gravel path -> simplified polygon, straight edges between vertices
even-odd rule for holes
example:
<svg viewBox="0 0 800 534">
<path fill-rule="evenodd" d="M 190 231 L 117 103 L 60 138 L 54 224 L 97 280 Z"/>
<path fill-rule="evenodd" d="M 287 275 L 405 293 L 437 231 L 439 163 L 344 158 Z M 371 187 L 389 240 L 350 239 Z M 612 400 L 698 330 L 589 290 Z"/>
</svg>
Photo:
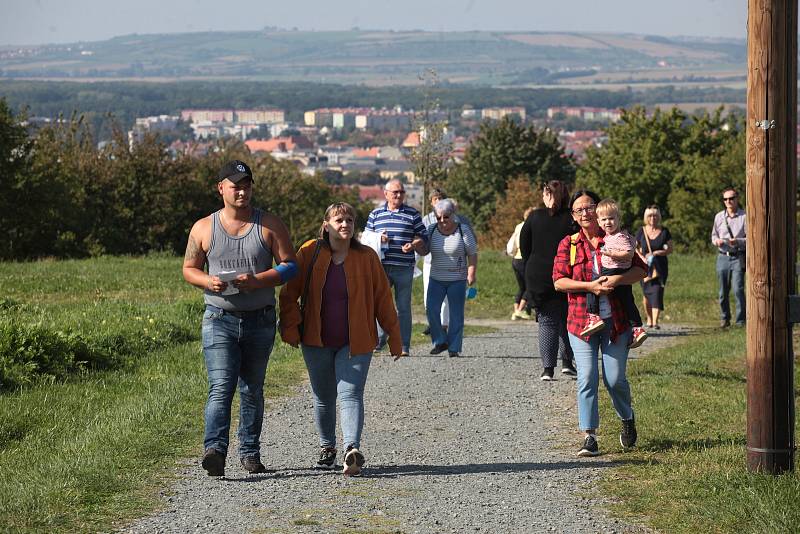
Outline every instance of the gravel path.
<svg viewBox="0 0 800 534">
<path fill-rule="evenodd" d="M 395 363 L 388 357 L 373 358 L 366 394 L 366 424 L 361 446 L 368 459 L 364 477 L 354 478 L 310 469 L 318 450 L 309 384 L 299 386 L 297 394 L 269 406 L 262 436 L 262 459 L 270 472 L 262 475 L 247 475 L 233 456 L 229 460 L 225 479 L 208 478 L 193 457 L 179 470 L 177 483 L 163 494 L 163 511 L 129 525 L 124 532 L 393 532 L 404 533 L 465 532 L 529 533 L 534 532 L 644 532 L 643 528 L 622 523 L 603 512 L 606 504 L 593 488 L 594 482 L 616 462 L 609 456 L 581 460 L 574 455 L 582 439 L 578 431 L 573 380 L 558 374 L 556 382 L 541 383 L 535 322 L 497 323 L 500 332 L 466 338 L 461 359 L 427 356 L 428 347 L 414 346 L 412 357 Z M 687 328 L 666 326 L 631 355 L 638 358 L 689 333 Z M 606 438 L 600 449 L 617 452 L 619 445 Z M 616 429 L 617 421 L 603 421 L 604 426 Z"/>
</svg>

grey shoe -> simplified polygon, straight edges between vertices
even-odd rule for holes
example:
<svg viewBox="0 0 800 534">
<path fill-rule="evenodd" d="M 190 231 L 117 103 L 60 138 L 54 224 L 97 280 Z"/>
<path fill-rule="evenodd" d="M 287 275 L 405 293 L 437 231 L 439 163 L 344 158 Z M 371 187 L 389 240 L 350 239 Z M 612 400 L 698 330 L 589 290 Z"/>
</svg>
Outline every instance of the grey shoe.
<svg viewBox="0 0 800 534">
<path fill-rule="evenodd" d="M 225 455 L 216 449 L 212 448 L 205 449 L 205 452 L 201 464 L 203 468 L 207 471 L 208 476 L 224 476 L 225 461 L 226 459 Z"/>
<path fill-rule="evenodd" d="M 631 448 L 635 446 L 638 437 L 634 419 L 633 417 L 628 420 L 622 420 L 622 429 L 620 433 L 620 443 L 624 449 Z"/>
<path fill-rule="evenodd" d="M 247 457 L 242 457 L 240 460 L 242 467 L 251 474 L 265 473 L 266 469 L 264 465 L 260 462 L 260 458 L 257 456 L 249 456 Z"/>
</svg>

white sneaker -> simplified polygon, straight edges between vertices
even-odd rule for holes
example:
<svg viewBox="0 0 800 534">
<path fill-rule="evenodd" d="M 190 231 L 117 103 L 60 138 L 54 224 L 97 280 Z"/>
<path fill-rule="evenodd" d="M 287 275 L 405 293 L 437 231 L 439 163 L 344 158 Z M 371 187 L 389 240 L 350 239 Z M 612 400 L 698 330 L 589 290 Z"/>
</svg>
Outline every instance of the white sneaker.
<svg viewBox="0 0 800 534">
<path fill-rule="evenodd" d="M 365 463 L 365 456 L 356 448 L 350 448 L 345 455 L 344 460 L 343 474 L 349 476 L 359 476 Z"/>
</svg>

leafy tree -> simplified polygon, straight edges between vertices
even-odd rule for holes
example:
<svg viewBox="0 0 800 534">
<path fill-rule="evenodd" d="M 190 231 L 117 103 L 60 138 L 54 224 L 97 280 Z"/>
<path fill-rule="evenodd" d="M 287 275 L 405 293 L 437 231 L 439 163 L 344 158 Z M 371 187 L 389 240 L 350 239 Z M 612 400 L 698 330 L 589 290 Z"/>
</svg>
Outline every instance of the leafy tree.
<svg viewBox="0 0 800 534">
<path fill-rule="evenodd" d="M 498 197 L 493 215 L 488 226 L 488 231 L 482 234 L 482 244 L 493 249 L 503 249 L 517 224 L 522 221 L 525 210 L 530 207 L 543 206 L 541 190 L 534 190 L 526 176 L 522 176 L 509 181 L 504 195 Z"/>
<path fill-rule="evenodd" d="M 642 107 L 623 112 L 622 120 L 608 129 L 609 142 L 602 147 L 587 151 L 587 159 L 578 170 L 577 183 L 595 191 L 601 196 L 614 198 L 621 207 L 623 226 L 633 229 L 641 225 L 641 217 L 647 205 L 656 204 L 661 210 L 665 225 L 670 225 L 676 245 L 702 251 L 714 212 L 719 209 L 716 200 L 722 187 L 728 184 L 742 185 L 744 181 L 744 134 L 735 115 L 723 117 L 721 108 L 714 113 L 689 116 L 677 109 L 666 112 L 657 111 L 649 117 Z"/>
<path fill-rule="evenodd" d="M 566 155 L 555 133 L 549 130 L 538 130 L 532 126 L 523 126 L 506 116 L 501 121 L 493 123 L 483 122 L 477 137 L 466 151 L 464 162 L 451 172 L 447 181 L 448 194 L 457 199 L 461 208 L 470 216 L 478 230 L 485 230 L 494 212 L 498 197 L 503 195 L 509 180 L 514 177 L 526 176 L 532 188 L 548 180 L 557 179 L 570 183 L 574 182 L 575 166 L 572 158 Z"/>
<path fill-rule="evenodd" d="M 423 107 L 422 111 L 415 117 L 414 126 L 419 135 L 419 143 L 411 152 L 408 157 L 411 163 L 414 174 L 423 184 L 423 199 L 427 198 L 432 187 L 444 181 L 447 171 L 447 166 L 451 159 L 452 144 L 447 135 L 447 121 L 436 119 L 440 113 L 438 100 L 434 95 L 438 82 L 438 75 L 434 69 L 428 69 L 424 75 L 420 77 L 426 89 Z"/>
<path fill-rule="evenodd" d="M 27 194 L 24 185 L 25 175 L 28 171 L 27 166 L 32 144 L 22 123 L 25 118 L 24 113 L 17 115 L 12 112 L 4 98 L 0 98 L 0 177 L 2 177 L 3 193 L 0 197 L 0 227 L 10 233 L 0 240 L 0 258 L 9 258 L 13 246 L 14 236 L 11 231 L 16 227 L 17 223 L 24 214 L 19 211 L 21 197 Z"/>
</svg>

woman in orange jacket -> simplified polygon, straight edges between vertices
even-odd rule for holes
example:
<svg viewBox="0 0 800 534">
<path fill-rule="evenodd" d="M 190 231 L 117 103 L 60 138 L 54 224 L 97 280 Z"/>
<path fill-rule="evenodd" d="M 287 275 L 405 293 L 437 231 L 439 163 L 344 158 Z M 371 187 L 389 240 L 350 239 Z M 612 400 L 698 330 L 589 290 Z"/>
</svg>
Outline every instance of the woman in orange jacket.
<svg viewBox="0 0 800 534">
<path fill-rule="evenodd" d="M 344 455 L 344 475 L 359 475 L 365 462 L 364 454 L 359 450 L 364 418 L 363 394 L 373 350 L 378 340 L 376 320 L 388 335 L 388 343 L 395 360 L 401 355 L 401 340 L 398 320 L 388 281 L 378 256 L 373 250 L 360 244 L 354 236 L 356 215 L 353 207 L 345 203 L 334 203 L 326 210 L 319 239 L 308 241 L 297 251 L 298 275 L 284 286 L 280 294 L 280 331 L 282 339 L 288 344 L 301 347 L 308 371 L 314 397 L 315 421 L 320 438 L 320 453 L 315 468 L 334 469 L 336 457 L 336 403 L 338 398 L 340 402 Z"/>
</svg>

